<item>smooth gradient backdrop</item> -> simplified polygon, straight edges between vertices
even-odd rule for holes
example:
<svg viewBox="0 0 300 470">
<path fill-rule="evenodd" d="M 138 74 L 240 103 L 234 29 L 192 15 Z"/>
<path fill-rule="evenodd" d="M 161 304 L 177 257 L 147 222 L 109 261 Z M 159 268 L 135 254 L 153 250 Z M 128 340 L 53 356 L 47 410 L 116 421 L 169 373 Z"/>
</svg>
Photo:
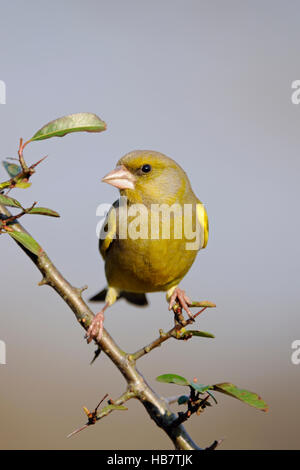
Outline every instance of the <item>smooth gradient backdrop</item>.
<svg viewBox="0 0 300 470">
<path fill-rule="evenodd" d="M 101 134 L 79 134 L 29 144 L 24 155 L 30 164 L 47 154 L 48 158 L 39 168 L 28 191 L 18 189 L 10 193 L 29 206 L 33 201 L 61 212 L 61 219 L 27 216 L 22 223 L 38 240 L 67 279 L 76 286 L 88 284 L 86 299 L 105 285 L 103 263 L 98 252 L 96 234 L 96 205 L 115 201 L 118 191 L 100 181 L 124 153 L 136 149 L 154 149 L 169 155 L 184 167 L 199 198 L 206 204 L 210 222 L 210 237 L 207 249 L 201 252 L 182 285 L 193 299 L 209 299 L 218 305 L 198 318 L 197 327 L 215 334 L 215 339 L 194 338 L 186 343 L 170 341 L 140 361 L 139 368 L 159 394 L 170 395 L 183 392 L 178 386 L 155 383 L 155 377 L 168 371 L 199 379 L 199 383 L 231 382 L 259 393 L 271 407 L 267 415 L 226 396 L 219 396 L 219 404 L 187 422 L 187 429 L 200 446 L 207 446 L 215 439 L 224 438 L 223 449 L 299 448 L 300 365 L 291 364 L 291 343 L 300 337 L 299 306 L 299 236 L 300 106 L 291 103 L 292 82 L 300 78 L 299 43 L 300 1 L 177 0 L 149 1 L 130 0 L 105 2 L 100 0 L 0 1 L 0 77 L 7 85 L 6 105 L 0 105 L 1 159 L 16 156 L 19 137 L 29 138 L 46 122 L 66 114 L 85 111 L 94 112 L 106 121 L 109 129 Z M 164 433 L 155 426 L 139 403 L 130 400 L 128 412 L 116 412 L 69 441 L 65 436 L 86 421 L 81 406 L 93 408 L 106 392 L 115 398 L 126 389 L 121 374 L 103 354 L 93 366 L 89 365 L 95 346 L 87 345 L 72 312 L 49 287 L 37 287 L 42 275 L 7 235 L 0 239 L 1 267 L 0 339 L 7 344 L 7 365 L 0 365 L 0 448 L 5 449 L 164 449 L 173 447 Z M 106 327 L 123 349 L 133 351 L 156 337 L 160 328 L 169 328 L 173 322 L 162 293 L 150 295 L 151 306 L 141 310 L 120 301 L 106 313 Z M 7 178 L 3 167 L 0 180 Z"/>
</svg>

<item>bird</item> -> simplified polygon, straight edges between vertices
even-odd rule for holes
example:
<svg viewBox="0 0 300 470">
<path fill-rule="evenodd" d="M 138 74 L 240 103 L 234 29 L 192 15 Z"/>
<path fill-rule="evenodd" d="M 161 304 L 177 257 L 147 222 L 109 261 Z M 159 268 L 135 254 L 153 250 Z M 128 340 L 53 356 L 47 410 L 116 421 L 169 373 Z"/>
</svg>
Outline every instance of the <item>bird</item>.
<svg viewBox="0 0 300 470">
<path fill-rule="evenodd" d="M 150 150 L 135 150 L 124 155 L 117 163 L 116 168 L 102 178 L 102 181 L 116 187 L 120 192 L 119 198 L 114 202 L 106 216 L 99 239 L 99 250 L 104 260 L 107 287 L 92 297 L 89 301 L 105 301 L 105 305 L 100 312 L 96 314 L 87 331 L 86 337 L 88 342 L 101 339 L 103 333 L 104 311 L 119 298 L 125 298 L 128 302 L 141 306 L 147 305 L 146 293 L 165 292 L 170 311 L 176 303 L 192 318 L 190 309 L 191 301 L 184 290 L 178 286 L 191 267 L 199 250 L 205 248 L 208 242 L 209 226 L 206 209 L 193 191 L 187 174 L 175 160 L 159 152 Z M 169 219 L 165 218 L 167 213 Z"/>
</svg>

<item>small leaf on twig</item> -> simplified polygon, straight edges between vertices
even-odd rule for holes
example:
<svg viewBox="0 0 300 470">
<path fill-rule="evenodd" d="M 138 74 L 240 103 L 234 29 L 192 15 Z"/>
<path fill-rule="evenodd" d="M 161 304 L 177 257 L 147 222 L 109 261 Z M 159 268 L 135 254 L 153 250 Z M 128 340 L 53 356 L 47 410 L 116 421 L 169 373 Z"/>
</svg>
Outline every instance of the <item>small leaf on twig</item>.
<svg viewBox="0 0 300 470">
<path fill-rule="evenodd" d="M 22 169 L 19 165 L 10 163 L 6 161 L 3 161 L 2 163 L 3 165 L 10 177 L 12 177 L 12 178 L 18 175 L 22 170 Z"/>
<path fill-rule="evenodd" d="M 91 412 L 85 407 L 83 407 L 84 411 L 88 418 L 88 422 L 83 426 L 70 433 L 67 437 L 68 438 L 69 438 L 80 432 L 90 426 L 95 424 L 97 420 L 101 419 L 101 417 L 97 417 L 97 409 L 103 400 L 104 399 L 102 399 L 96 408 L 93 412 Z M 104 416 L 110 413 L 111 411 L 116 410 L 128 410 L 128 408 L 122 405 L 118 405 L 110 404 L 101 409 L 100 414 L 102 416 Z M 106 396 L 104 398 L 106 398 L 107 394 Z"/>
<path fill-rule="evenodd" d="M 2 161 L 3 165 L 9 175 L 11 179 L 2 183 L 0 183 L 0 190 L 8 188 L 15 187 L 24 189 L 30 187 L 31 185 L 32 184 L 28 182 L 28 175 L 25 175 L 22 171 L 22 170 L 21 166 L 14 164 L 12 164 L 6 161 Z M 19 177 L 17 176 L 20 175 Z"/>
<path fill-rule="evenodd" d="M 189 385 L 196 391 L 200 393 L 203 393 L 207 391 L 212 388 L 210 385 L 196 384 L 198 383 L 191 382 Z"/>
<path fill-rule="evenodd" d="M 172 383 L 179 385 L 188 386 L 193 389 L 197 392 L 202 394 L 206 392 L 211 396 L 216 403 L 218 403 L 210 390 L 212 390 L 220 392 L 240 400 L 251 406 L 256 408 L 262 411 L 268 411 L 268 406 L 261 397 L 257 394 L 244 389 L 240 389 L 231 383 L 223 383 L 212 385 L 205 385 L 197 383 L 195 378 L 193 382 L 189 382 L 186 378 L 175 374 L 165 374 L 156 378 L 159 382 Z M 184 397 L 184 396 L 179 398 L 183 400 L 181 403 L 179 404 L 184 403 Z"/>
<path fill-rule="evenodd" d="M 14 187 L 25 189 L 31 186 L 31 182 L 30 184 L 26 178 L 24 176 L 20 178 L 16 178 L 18 174 L 22 174 L 22 169 L 20 165 L 10 163 L 6 161 L 2 161 L 3 165 L 9 175 L 13 180 L 14 178 Z M 6 182 L 5 186 L 2 187 L 8 187 L 10 186 L 10 182 Z M 1 189 L 1 184 L 0 187 Z"/>
<path fill-rule="evenodd" d="M 215 404 L 219 404 L 218 403 L 213 393 L 209 390 L 205 391 L 210 395 L 210 397 L 214 400 Z"/>
<path fill-rule="evenodd" d="M 200 307 L 212 308 L 216 307 L 216 304 L 212 302 L 208 301 L 193 301 L 190 306 L 191 307 Z"/>
<path fill-rule="evenodd" d="M 42 248 L 41 247 L 29 234 L 21 232 L 13 231 L 8 231 L 9 235 L 31 252 L 36 255 L 38 255 L 42 252 Z"/>
<path fill-rule="evenodd" d="M 165 374 L 158 376 L 156 379 L 157 381 L 165 383 L 173 383 L 179 385 L 185 386 L 190 385 L 190 382 L 185 378 L 179 375 L 175 374 Z"/>
<path fill-rule="evenodd" d="M 48 216 L 55 217 L 60 217 L 60 215 L 55 211 L 47 208 L 41 207 L 35 207 L 28 211 L 28 214 L 35 214 Z"/>
<path fill-rule="evenodd" d="M 50 122 L 44 126 L 38 131 L 33 136 L 30 141 L 34 141 L 46 139 L 53 137 L 62 137 L 69 133 L 76 132 L 84 131 L 89 132 L 100 132 L 106 130 L 106 123 L 103 121 L 96 115 L 92 113 L 76 113 L 59 118 Z"/>
<path fill-rule="evenodd" d="M 32 183 L 23 181 L 21 181 L 17 183 L 16 182 L 15 187 L 23 189 L 25 189 L 31 186 Z"/>
<path fill-rule="evenodd" d="M 187 403 L 189 401 L 189 397 L 185 395 L 183 395 L 179 397 L 177 401 L 178 404 L 181 405 Z"/>
<path fill-rule="evenodd" d="M 15 199 L 7 196 L 3 195 L 0 194 L 0 203 L 4 205 L 5 206 L 20 208 L 22 208 L 21 204 Z"/>
<path fill-rule="evenodd" d="M 262 411 L 268 411 L 268 405 L 256 393 L 243 389 L 238 388 L 234 385 L 230 383 L 221 383 L 219 384 L 215 384 L 213 387 L 214 390 L 225 394 L 238 399 L 246 403 L 251 406 L 256 408 Z"/>
<path fill-rule="evenodd" d="M 194 330 L 186 330 L 182 332 L 180 337 L 183 338 L 186 336 L 195 336 L 209 338 L 215 338 L 215 336 L 211 333 L 202 331 Z"/>
</svg>

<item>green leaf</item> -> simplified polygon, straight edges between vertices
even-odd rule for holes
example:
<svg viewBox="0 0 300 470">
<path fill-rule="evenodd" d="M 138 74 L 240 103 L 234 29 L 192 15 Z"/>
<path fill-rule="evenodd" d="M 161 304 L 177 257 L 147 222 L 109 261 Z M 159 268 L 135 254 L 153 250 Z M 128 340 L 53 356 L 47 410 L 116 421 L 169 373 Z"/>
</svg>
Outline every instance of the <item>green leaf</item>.
<svg viewBox="0 0 300 470">
<path fill-rule="evenodd" d="M 41 246 L 28 234 L 21 232 L 13 231 L 11 232 L 7 232 L 8 234 L 27 249 L 34 254 L 37 255 L 41 254 L 42 250 Z"/>
<path fill-rule="evenodd" d="M 3 161 L 2 163 L 7 172 L 12 179 L 14 177 L 22 171 L 21 167 L 18 165 L 10 163 L 6 161 Z"/>
<path fill-rule="evenodd" d="M 69 133 L 76 132 L 84 131 L 91 132 L 100 132 L 106 130 L 106 123 L 103 121 L 96 115 L 92 113 L 77 113 L 59 118 L 50 122 L 44 126 L 38 131 L 34 135 L 30 141 L 34 141 L 46 139 L 53 137 L 62 137 Z"/>
<path fill-rule="evenodd" d="M 185 378 L 176 374 L 165 374 L 158 376 L 156 379 L 157 381 L 165 383 L 173 383 L 179 385 L 185 386 L 190 385 L 190 382 Z"/>
<path fill-rule="evenodd" d="M 212 303 L 214 302 L 206 301 L 201 301 L 199 302 L 195 301 L 191 303 L 190 307 L 198 307 L 202 308 L 206 307 L 208 308 L 212 308 L 216 307 L 216 304 Z"/>
<path fill-rule="evenodd" d="M 32 183 L 28 182 L 21 181 L 19 182 L 14 186 L 18 188 L 25 189 L 31 186 Z"/>
<path fill-rule="evenodd" d="M 15 199 L 7 196 L 3 195 L 0 194 L 0 203 L 6 206 L 13 207 L 22 208 L 21 204 Z"/>
<path fill-rule="evenodd" d="M 217 391 L 238 399 L 246 403 L 251 406 L 256 408 L 262 411 L 268 411 L 268 406 L 256 393 L 243 389 L 238 388 L 234 385 L 230 383 L 221 383 L 213 385 L 213 390 Z"/>
<path fill-rule="evenodd" d="M 218 403 L 215 397 L 211 391 L 209 390 L 207 390 L 207 392 L 214 401 L 217 405 Z"/>
<path fill-rule="evenodd" d="M 0 184 L 0 191 L 4 190 L 5 189 L 10 187 L 10 181 L 6 181 L 1 183 Z"/>
<path fill-rule="evenodd" d="M 178 404 L 181 405 L 187 403 L 189 399 L 189 397 L 185 395 L 183 395 L 179 397 L 177 401 Z"/>
<path fill-rule="evenodd" d="M 35 214 L 48 216 L 55 217 L 60 217 L 60 215 L 55 211 L 47 208 L 41 207 L 35 207 L 28 211 L 28 214 Z"/>
<path fill-rule="evenodd" d="M 185 330 L 181 335 L 181 337 L 190 336 L 190 335 L 195 336 L 209 338 L 215 338 L 215 336 L 211 333 L 203 331 L 193 330 Z"/>
<path fill-rule="evenodd" d="M 190 387 L 195 388 L 193 389 L 200 393 L 203 393 L 207 391 L 213 387 L 209 385 L 198 384 L 193 382 L 191 382 L 190 385 Z"/>
</svg>

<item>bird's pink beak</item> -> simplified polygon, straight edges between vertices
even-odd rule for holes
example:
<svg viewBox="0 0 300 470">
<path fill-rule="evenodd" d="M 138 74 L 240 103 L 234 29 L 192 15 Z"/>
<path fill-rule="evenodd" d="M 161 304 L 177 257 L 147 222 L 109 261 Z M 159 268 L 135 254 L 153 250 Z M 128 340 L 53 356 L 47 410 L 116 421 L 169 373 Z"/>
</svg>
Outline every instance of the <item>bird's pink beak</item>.
<svg viewBox="0 0 300 470">
<path fill-rule="evenodd" d="M 121 165 L 116 168 L 106 175 L 101 181 L 112 185 L 118 188 L 119 189 L 134 189 L 135 187 L 135 178 L 129 170 L 123 165 Z"/>
</svg>

